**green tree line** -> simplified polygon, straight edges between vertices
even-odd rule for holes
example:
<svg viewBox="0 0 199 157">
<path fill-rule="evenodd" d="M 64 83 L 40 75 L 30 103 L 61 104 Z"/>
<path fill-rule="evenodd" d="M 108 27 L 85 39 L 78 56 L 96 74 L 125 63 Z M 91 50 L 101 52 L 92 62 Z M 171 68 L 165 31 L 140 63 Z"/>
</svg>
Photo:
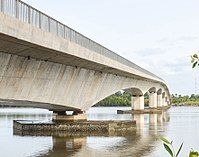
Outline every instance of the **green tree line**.
<svg viewBox="0 0 199 157">
<path fill-rule="evenodd" d="M 96 106 L 131 106 L 131 94 L 126 92 L 122 92 L 120 91 L 104 99 L 95 105 Z M 149 96 L 145 95 L 145 105 L 148 105 L 148 97 Z"/>
<path fill-rule="evenodd" d="M 131 106 L 131 94 L 126 92 L 122 92 L 120 91 L 104 99 L 95 105 L 96 106 Z M 184 105 L 198 105 L 199 107 L 199 95 L 191 94 L 193 95 L 186 95 L 184 96 L 176 94 L 172 94 L 171 96 L 172 100 L 172 104 L 177 106 Z M 145 106 L 148 106 L 149 102 L 149 99 L 147 94 L 145 94 Z"/>
<path fill-rule="evenodd" d="M 199 106 L 199 95 L 191 94 L 191 96 L 185 95 L 185 96 L 174 94 L 176 95 L 172 94 L 172 104 L 175 105 L 179 106 L 182 105 L 195 105 Z"/>
</svg>

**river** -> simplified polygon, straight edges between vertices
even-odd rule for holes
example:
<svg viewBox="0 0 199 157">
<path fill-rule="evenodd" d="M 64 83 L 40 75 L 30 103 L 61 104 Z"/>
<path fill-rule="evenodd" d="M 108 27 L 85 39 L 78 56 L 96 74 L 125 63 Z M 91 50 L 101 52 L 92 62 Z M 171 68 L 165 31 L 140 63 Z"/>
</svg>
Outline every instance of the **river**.
<svg viewBox="0 0 199 157">
<path fill-rule="evenodd" d="M 117 115 L 116 113 L 117 109 L 128 109 L 130 108 L 112 107 L 96 107 L 91 109 L 87 112 L 89 120 L 128 120 L 135 119 L 138 123 L 137 132 L 129 134 L 115 135 L 110 135 L 86 136 L 81 137 L 77 136 L 69 137 L 63 134 L 48 136 L 20 135 L 13 133 L 12 124 L 13 126 L 13 119 L 40 120 L 44 121 L 52 118 L 52 113 L 46 110 L 40 109 L 16 108 L 8 108 L 0 109 L 0 157 L 64 157 L 68 156 L 87 157 L 102 157 L 106 156 L 117 157 L 121 156 L 124 157 L 170 157 L 164 149 L 159 137 L 164 136 L 174 141 L 174 147 L 177 148 L 183 141 L 184 143 L 180 157 L 187 157 L 191 147 L 199 151 L 199 108 L 195 107 L 173 107 L 163 114 L 141 115 Z"/>
</svg>

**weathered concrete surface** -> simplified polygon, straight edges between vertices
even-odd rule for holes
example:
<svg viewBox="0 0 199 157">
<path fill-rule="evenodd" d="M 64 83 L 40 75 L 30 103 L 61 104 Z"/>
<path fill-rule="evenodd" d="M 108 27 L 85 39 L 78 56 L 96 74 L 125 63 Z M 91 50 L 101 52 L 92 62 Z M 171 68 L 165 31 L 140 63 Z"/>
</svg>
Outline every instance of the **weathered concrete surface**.
<svg viewBox="0 0 199 157">
<path fill-rule="evenodd" d="M 20 126 L 16 127 L 13 128 L 13 134 L 19 136 L 51 136 L 55 137 L 75 138 L 90 136 L 115 136 L 113 137 L 120 136 L 132 136 L 132 134 L 136 134 L 137 129 L 136 129 L 136 125 L 134 125 L 135 127 L 134 126 L 133 130 L 126 130 L 108 131 L 95 131 L 93 130 L 89 132 L 85 131 L 78 132 L 66 131 L 51 131 L 35 130 L 37 131 L 22 130 Z"/>
<path fill-rule="evenodd" d="M 7 15 L 0 13 L 0 95 L 0 100 L 5 101 L 17 102 L 35 107 L 45 108 L 53 110 L 86 110 L 104 98 L 122 89 L 139 88 L 144 94 L 152 87 L 163 90 L 168 98 L 170 97 L 169 91 L 164 81 L 156 76 L 143 72 L 138 66 L 130 67 L 115 60 L 94 51 L 92 51 L 68 40 L 57 36 L 53 34 L 27 24 Z"/>
<path fill-rule="evenodd" d="M 149 94 L 149 107 L 152 108 L 157 108 L 157 103 L 158 99 L 157 94 L 156 92 L 152 92 L 150 93 Z"/>
<path fill-rule="evenodd" d="M 144 109 L 144 97 L 142 94 L 141 96 L 139 95 L 137 96 L 132 96 L 131 98 L 132 108 L 135 110 L 140 110 Z"/>
<path fill-rule="evenodd" d="M 83 121 L 87 121 L 87 116 L 84 112 L 84 114 L 70 115 L 59 115 L 57 114 L 53 115 L 53 121 L 58 122 L 62 122 L 65 121 L 63 122 L 69 121 L 70 122 Z"/>
<path fill-rule="evenodd" d="M 57 123 L 51 122 L 47 123 L 43 122 L 31 121 L 15 121 L 14 120 L 13 125 L 14 130 L 27 131 L 31 132 L 38 131 L 57 131 L 76 132 L 90 132 L 94 131 L 99 132 L 105 132 L 124 131 L 135 131 L 136 129 L 136 122 L 134 121 L 107 121 L 101 122 L 103 121 L 98 121 L 72 122 Z"/>
</svg>

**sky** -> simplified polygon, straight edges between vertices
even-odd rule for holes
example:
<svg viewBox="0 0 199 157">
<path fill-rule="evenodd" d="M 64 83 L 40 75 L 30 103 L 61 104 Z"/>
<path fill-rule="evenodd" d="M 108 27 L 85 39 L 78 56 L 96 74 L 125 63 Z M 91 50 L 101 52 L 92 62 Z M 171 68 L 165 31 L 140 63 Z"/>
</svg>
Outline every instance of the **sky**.
<svg viewBox="0 0 199 157">
<path fill-rule="evenodd" d="M 58 20 L 95 41 L 114 51 L 115 52 L 131 61 L 163 78 L 166 82 L 169 88 L 171 93 L 175 94 L 175 93 L 184 95 L 197 94 L 199 91 L 199 71 L 191 69 L 190 58 L 191 54 L 199 52 L 199 0 L 55 0 L 24 0 L 24 1 Z"/>
</svg>

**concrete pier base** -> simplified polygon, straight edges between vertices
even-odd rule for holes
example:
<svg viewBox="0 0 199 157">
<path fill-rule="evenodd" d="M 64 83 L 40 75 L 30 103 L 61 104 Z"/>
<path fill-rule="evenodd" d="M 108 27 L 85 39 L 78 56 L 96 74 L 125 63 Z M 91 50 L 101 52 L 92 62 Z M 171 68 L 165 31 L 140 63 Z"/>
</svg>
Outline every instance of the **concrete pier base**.
<svg viewBox="0 0 199 157">
<path fill-rule="evenodd" d="M 75 112 L 74 110 L 72 115 L 69 115 L 65 112 L 67 111 L 53 111 L 53 116 L 52 120 L 55 122 L 68 122 L 83 121 L 87 121 L 87 116 L 84 111 L 80 110 L 76 110 Z"/>
<path fill-rule="evenodd" d="M 158 114 L 163 112 L 164 111 L 169 109 L 171 107 L 169 106 L 163 106 L 165 107 L 153 108 L 148 108 L 141 110 L 117 110 L 117 114 Z"/>
<path fill-rule="evenodd" d="M 19 120 L 15 121 L 14 119 L 13 124 L 13 130 L 23 131 L 30 132 L 35 132 L 40 131 L 45 132 L 47 131 L 52 132 L 61 131 L 71 133 L 88 133 L 92 132 L 101 133 L 111 132 L 120 131 L 135 131 L 136 129 L 136 122 L 134 121 L 87 121 L 65 122 L 61 122 L 57 123 L 52 121 L 48 122 L 32 121 L 23 120 Z"/>
<path fill-rule="evenodd" d="M 67 121 L 71 122 L 80 121 L 87 121 L 87 115 L 85 114 L 71 115 L 62 115 L 54 114 L 53 117 L 53 121 L 57 122 L 58 121 Z"/>
</svg>

